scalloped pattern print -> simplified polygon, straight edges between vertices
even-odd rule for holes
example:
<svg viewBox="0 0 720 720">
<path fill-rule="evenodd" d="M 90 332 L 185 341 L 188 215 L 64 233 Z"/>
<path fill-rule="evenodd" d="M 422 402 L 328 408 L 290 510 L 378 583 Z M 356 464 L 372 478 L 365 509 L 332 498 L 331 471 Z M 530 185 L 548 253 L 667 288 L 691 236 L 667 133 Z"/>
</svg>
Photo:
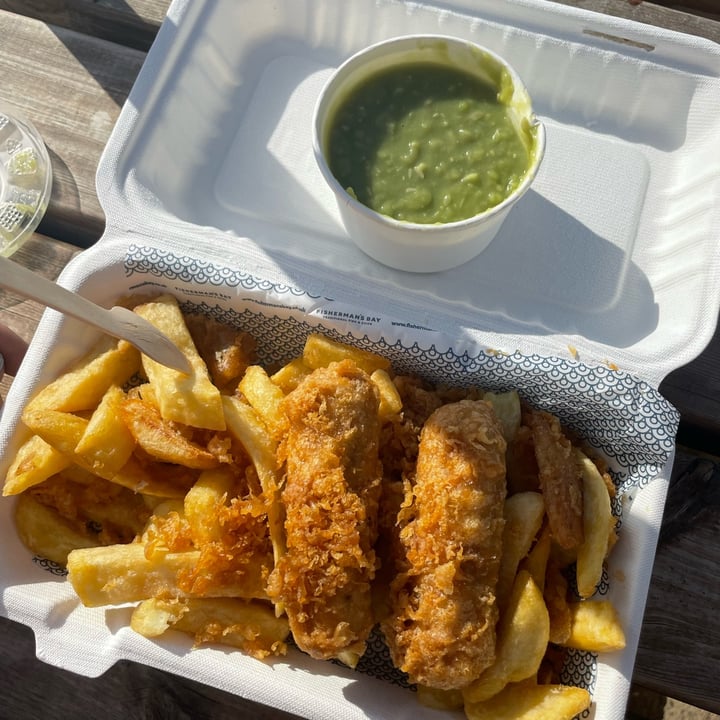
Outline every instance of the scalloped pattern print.
<svg viewBox="0 0 720 720">
<path fill-rule="evenodd" d="M 464 387 L 474 386 L 497 392 L 515 389 L 531 404 L 558 415 L 562 422 L 585 438 L 608 458 L 617 491 L 612 510 L 621 521 L 624 497 L 629 498 L 655 478 L 673 453 L 679 414 L 654 388 L 628 374 L 602 366 L 591 367 L 573 360 L 555 357 L 504 355 L 480 347 L 475 354 L 438 349 L 431 341 L 426 345 L 395 338 L 372 339 L 362 333 L 342 332 L 331 323 L 312 318 L 295 308 L 295 301 L 317 299 L 298 288 L 273 282 L 239 270 L 145 246 L 131 245 L 125 261 L 126 276 L 135 280 L 148 276 L 156 284 L 179 296 L 183 311 L 198 312 L 243 329 L 256 337 L 261 362 L 273 366 L 299 355 L 309 332 L 323 332 L 332 338 L 388 357 L 398 373 L 417 374 L 428 379 Z M 402 687 L 412 687 L 405 675 L 393 666 L 381 633 L 374 631 L 357 670 Z M 593 690 L 596 681 L 598 660 L 595 653 L 570 650 L 560 677 L 563 682 Z M 35 557 L 34 561 L 53 574 L 64 575 L 65 571 L 53 563 Z M 609 589 L 609 579 L 606 571 L 596 593 L 606 595 Z M 247 307 L 237 307 L 237 289 L 245 291 Z"/>
</svg>

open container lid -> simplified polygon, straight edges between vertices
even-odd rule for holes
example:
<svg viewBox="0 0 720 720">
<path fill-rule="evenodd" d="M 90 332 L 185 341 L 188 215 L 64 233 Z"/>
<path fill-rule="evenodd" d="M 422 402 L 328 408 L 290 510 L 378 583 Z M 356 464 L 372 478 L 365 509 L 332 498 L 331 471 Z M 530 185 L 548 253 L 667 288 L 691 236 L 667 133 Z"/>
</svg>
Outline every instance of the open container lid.
<svg viewBox="0 0 720 720">
<path fill-rule="evenodd" d="M 107 215 L 108 236 L 121 232 L 170 241 L 177 248 L 224 258 L 227 262 L 289 280 L 312 293 L 341 300 L 369 316 L 378 303 L 408 323 L 470 338 L 498 351 L 578 357 L 583 363 L 610 363 L 657 386 L 669 372 L 696 357 L 711 339 L 720 307 L 720 144 L 720 46 L 710 41 L 538 0 L 457 0 L 439 5 L 388 0 L 298 0 L 196 3 L 174 1 L 107 146 L 97 174 L 98 196 Z M 311 122 L 314 103 L 330 72 L 352 53 L 376 41 L 397 35 L 434 32 L 467 38 L 498 52 L 518 70 L 547 129 L 546 157 L 538 177 L 485 252 L 460 268 L 426 276 L 392 270 L 366 257 L 347 236 L 311 152 Z"/>
</svg>

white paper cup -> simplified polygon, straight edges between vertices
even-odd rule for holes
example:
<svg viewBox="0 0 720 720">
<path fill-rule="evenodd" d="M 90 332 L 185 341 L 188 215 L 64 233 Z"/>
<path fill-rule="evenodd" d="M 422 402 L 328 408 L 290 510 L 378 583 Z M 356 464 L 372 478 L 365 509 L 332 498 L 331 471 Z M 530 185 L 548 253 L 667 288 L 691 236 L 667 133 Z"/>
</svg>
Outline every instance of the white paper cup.
<svg viewBox="0 0 720 720">
<path fill-rule="evenodd" d="M 336 70 L 327 82 L 316 103 L 313 121 L 313 150 L 320 170 L 336 198 L 342 222 L 352 240 L 369 256 L 390 267 L 413 272 L 431 272 L 449 269 L 472 259 L 489 245 L 511 209 L 527 191 L 536 175 L 544 153 L 545 141 L 544 127 L 533 112 L 530 97 L 522 81 L 510 65 L 491 50 L 461 39 L 437 35 L 411 35 L 392 39 L 375 44 L 353 55 Z M 472 73 L 489 83 L 496 84 L 488 70 L 495 76 L 502 75 L 511 82 L 512 98 L 508 105 L 517 126 L 532 128 L 529 166 L 519 186 L 500 203 L 473 217 L 455 222 L 428 224 L 400 221 L 372 210 L 349 194 L 332 173 L 326 158 L 329 131 L 335 112 L 352 90 L 375 74 L 396 65 L 423 62 L 438 63 Z"/>
</svg>

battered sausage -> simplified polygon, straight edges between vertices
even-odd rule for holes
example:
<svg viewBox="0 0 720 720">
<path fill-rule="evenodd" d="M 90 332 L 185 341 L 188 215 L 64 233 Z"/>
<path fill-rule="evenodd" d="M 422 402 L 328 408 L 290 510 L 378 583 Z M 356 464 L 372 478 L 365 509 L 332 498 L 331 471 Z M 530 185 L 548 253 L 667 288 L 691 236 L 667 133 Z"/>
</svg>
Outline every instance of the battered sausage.
<svg viewBox="0 0 720 720">
<path fill-rule="evenodd" d="M 442 406 L 431 415 L 422 429 L 414 484 L 404 505 L 410 505 L 411 518 L 400 532 L 400 544 L 405 549 L 404 566 L 391 585 L 391 614 L 382 625 L 395 665 L 407 673 L 413 682 L 440 689 L 456 689 L 466 686 L 494 661 L 498 612 L 495 599 L 503 525 L 503 506 L 506 493 L 505 470 L 505 442 L 500 424 L 490 404 L 483 401 L 464 400 Z"/>
<path fill-rule="evenodd" d="M 286 513 L 285 524 L 287 549 L 270 578 L 269 589 L 274 600 L 284 604 L 295 641 L 299 648 L 318 659 L 338 658 L 353 666 L 364 652 L 366 640 L 374 624 L 371 606 L 371 584 L 376 568 L 374 545 L 377 534 L 378 504 L 381 484 L 379 399 L 377 390 L 367 374 L 351 361 L 345 360 L 312 372 L 283 402 L 290 425 L 283 450 L 287 471 L 282 497 Z"/>
</svg>

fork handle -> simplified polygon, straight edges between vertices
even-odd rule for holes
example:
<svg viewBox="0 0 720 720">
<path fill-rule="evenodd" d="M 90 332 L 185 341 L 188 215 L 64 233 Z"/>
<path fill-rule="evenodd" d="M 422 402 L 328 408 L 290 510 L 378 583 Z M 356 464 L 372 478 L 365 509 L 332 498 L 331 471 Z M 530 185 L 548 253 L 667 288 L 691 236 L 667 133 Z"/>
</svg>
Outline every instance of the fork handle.
<svg viewBox="0 0 720 720">
<path fill-rule="evenodd" d="M 111 336 L 129 341 L 150 357 L 160 363 L 186 373 L 191 371 L 189 361 L 179 349 L 164 335 L 143 318 L 124 308 L 118 307 L 108 310 L 6 258 L 0 256 L 0 285 L 51 308 L 81 320 Z"/>
<path fill-rule="evenodd" d="M 119 329 L 117 320 L 108 310 L 57 284 L 7 258 L 0 257 L 0 285 L 15 292 L 24 297 L 35 300 L 46 306 L 84 321 L 113 335 L 113 330 Z"/>
</svg>

